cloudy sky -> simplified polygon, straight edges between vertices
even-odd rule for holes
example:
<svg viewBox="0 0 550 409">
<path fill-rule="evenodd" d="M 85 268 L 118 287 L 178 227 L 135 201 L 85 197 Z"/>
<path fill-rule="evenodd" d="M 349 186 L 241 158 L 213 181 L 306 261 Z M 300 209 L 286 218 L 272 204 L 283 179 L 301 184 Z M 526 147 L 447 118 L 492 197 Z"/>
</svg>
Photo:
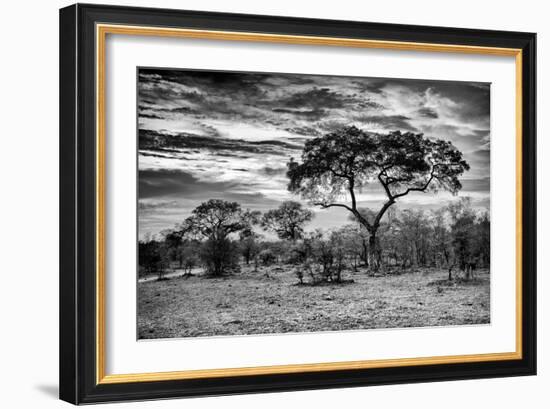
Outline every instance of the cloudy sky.
<svg viewBox="0 0 550 409">
<path fill-rule="evenodd" d="M 354 125 L 367 131 L 384 132 L 397 130 L 423 133 L 429 137 L 449 140 L 462 151 L 471 168 L 461 179 L 463 186 L 460 196 L 471 196 L 476 207 L 489 207 L 489 197 L 490 84 L 483 83 L 286 74 L 147 69 L 141 68 L 138 74 L 139 201 L 139 235 L 155 234 L 180 222 L 200 203 L 213 197 L 238 202 L 245 208 L 263 211 L 276 207 L 284 200 L 301 200 L 287 191 L 286 164 L 291 157 L 299 159 L 305 141 L 333 130 L 342 125 Z M 413 193 L 400 199 L 399 207 L 438 208 L 453 198 L 449 193 Z M 315 209 L 316 216 L 309 228 L 336 226 L 346 222 L 348 215 L 345 209 Z M 373 185 L 363 190 L 359 197 L 360 206 L 377 208 L 385 197 L 380 186 Z"/>
</svg>

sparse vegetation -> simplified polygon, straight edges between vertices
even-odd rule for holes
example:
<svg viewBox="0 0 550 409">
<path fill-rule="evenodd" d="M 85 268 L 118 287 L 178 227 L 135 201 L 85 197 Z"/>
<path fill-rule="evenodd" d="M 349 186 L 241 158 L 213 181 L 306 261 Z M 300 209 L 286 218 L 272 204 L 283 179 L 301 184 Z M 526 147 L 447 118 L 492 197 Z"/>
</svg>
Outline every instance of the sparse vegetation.
<svg viewBox="0 0 550 409">
<path fill-rule="evenodd" d="M 485 323 L 489 322 L 489 299 L 490 227 L 489 212 L 473 208 L 469 197 L 453 200 L 434 210 L 397 209 L 397 200 L 410 193 L 441 189 L 456 193 L 462 188 L 458 178 L 468 167 L 460 152 L 449 143 L 441 140 L 433 141 L 417 134 L 395 132 L 380 136 L 349 127 L 306 142 L 301 163 L 291 161 L 288 165 L 289 190 L 321 208 L 340 208 L 349 214 L 349 223 L 334 229 L 307 229 L 316 214 L 299 202 L 287 201 L 262 213 L 242 208 L 240 203 L 211 199 L 197 206 L 190 216 L 159 237 L 139 242 L 140 283 L 139 288 L 139 334 L 141 338 L 157 337 L 263 333 Z M 379 210 L 358 207 L 355 192 L 374 181 L 381 185 L 387 197 Z M 159 283 L 147 277 L 162 280 L 169 276 L 183 276 L 189 279 Z M 352 199 L 349 205 L 335 201 L 345 195 Z"/>
<path fill-rule="evenodd" d="M 368 244 L 363 226 L 353 222 L 338 229 L 303 232 L 300 239 L 292 240 L 267 238 L 254 231 L 251 223 L 231 235 L 202 235 L 202 240 L 191 238 L 188 221 L 164 235 L 165 239 L 140 242 L 140 276 L 163 280 L 169 276 L 183 276 L 189 280 L 172 280 L 160 283 L 144 278 L 139 284 L 139 334 L 140 338 L 284 332 L 484 323 L 489 323 L 489 217 L 487 212 L 474 211 L 468 199 L 461 199 L 433 212 L 414 210 L 390 211 L 380 225 L 376 251 L 381 267 L 375 272 L 368 268 Z"/>
<path fill-rule="evenodd" d="M 465 171 L 469 170 L 469 166 L 460 153 L 449 141 L 427 139 L 423 135 L 409 132 L 403 133 L 398 131 L 382 134 L 366 132 L 352 126 L 342 128 L 334 132 L 307 141 L 302 152 L 302 163 L 295 162 L 292 158 L 288 164 L 289 190 L 307 200 L 313 205 L 323 208 L 339 207 L 349 211 L 353 216 L 369 233 L 369 245 L 368 262 L 369 268 L 375 272 L 381 267 L 381 261 L 377 241 L 377 236 L 383 217 L 389 208 L 396 203 L 398 199 L 412 192 L 423 192 L 443 189 L 455 194 L 463 187 L 458 178 Z M 381 208 L 369 217 L 357 207 L 357 192 L 369 183 L 376 180 L 383 188 L 387 198 Z M 347 195 L 352 200 L 349 205 L 338 201 Z"/>
<path fill-rule="evenodd" d="M 138 338 L 158 338 L 327 331 L 476 324 L 488 324 L 490 317 L 489 274 L 487 269 L 478 270 L 476 282 L 459 280 L 448 282 L 446 271 L 438 268 L 421 268 L 412 270 L 404 274 L 389 274 L 377 277 L 369 276 L 364 268 L 346 274 L 347 279 L 354 282 L 348 284 L 296 285 L 295 266 L 286 264 L 277 273 L 271 272 L 271 279 L 264 277 L 264 266 L 256 273 L 253 266 L 243 266 L 240 272 L 228 277 L 206 279 L 200 276 L 195 276 L 185 280 L 174 279 L 162 282 L 151 281 L 141 283 L 138 288 Z"/>
</svg>

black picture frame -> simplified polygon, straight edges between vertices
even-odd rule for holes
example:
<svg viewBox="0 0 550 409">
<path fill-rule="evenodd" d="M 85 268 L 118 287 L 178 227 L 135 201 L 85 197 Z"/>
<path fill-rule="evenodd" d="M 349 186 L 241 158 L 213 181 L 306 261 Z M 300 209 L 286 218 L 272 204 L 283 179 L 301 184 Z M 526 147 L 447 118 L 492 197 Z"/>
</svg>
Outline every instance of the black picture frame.
<svg viewBox="0 0 550 409">
<path fill-rule="evenodd" d="M 417 26 L 253 15 L 78 4 L 60 9 L 60 331 L 60 399 L 76 404 L 117 401 L 300 390 L 526 375 L 536 374 L 536 35 L 532 33 Z M 296 373 L 102 384 L 97 382 L 98 359 L 96 349 L 97 326 L 96 247 L 96 153 L 96 27 L 97 23 L 262 33 L 307 36 L 490 47 L 514 48 L 522 50 L 522 235 L 522 344 L 521 359 L 498 361 L 438 364 Z"/>
</svg>

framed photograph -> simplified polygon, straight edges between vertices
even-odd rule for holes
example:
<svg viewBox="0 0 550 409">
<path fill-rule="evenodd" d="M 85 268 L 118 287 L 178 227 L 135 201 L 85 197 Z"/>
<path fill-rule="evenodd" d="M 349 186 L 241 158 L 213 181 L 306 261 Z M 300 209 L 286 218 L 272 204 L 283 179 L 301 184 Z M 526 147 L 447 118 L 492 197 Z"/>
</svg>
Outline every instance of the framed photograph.
<svg viewBox="0 0 550 409">
<path fill-rule="evenodd" d="M 535 34 L 527 33 L 91 5 L 74 5 L 60 10 L 60 398 L 74 404 L 114 401 L 327 388 L 536 374 L 536 324 Z"/>
</svg>

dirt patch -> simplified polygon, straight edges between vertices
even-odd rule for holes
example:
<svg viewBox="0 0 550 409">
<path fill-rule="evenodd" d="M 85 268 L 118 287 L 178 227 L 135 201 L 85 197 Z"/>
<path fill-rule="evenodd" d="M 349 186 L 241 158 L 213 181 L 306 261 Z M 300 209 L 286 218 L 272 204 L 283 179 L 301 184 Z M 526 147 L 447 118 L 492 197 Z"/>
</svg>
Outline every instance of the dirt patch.
<svg viewBox="0 0 550 409">
<path fill-rule="evenodd" d="M 298 285 L 292 266 L 259 269 L 256 273 L 252 267 L 243 266 L 240 272 L 224 278 L 206 278 L 196 274 L 183 280 L 138 282 L 138 338 L 160 338 L 329 331 L 476 324 L 488 324 L 490 319 L 490 297 L 489 274 L 487 270 L 476 272 L 476 279 L 470 282 L 458 280 L 449 283 L 446 270 L 424 269 L 397 275 L 391 274 L 379 277 L 369 277 L 365 271 L 346 273 L 345 280 L 354 280 L 345 284 L 311 285 Z"/>
</svg>

